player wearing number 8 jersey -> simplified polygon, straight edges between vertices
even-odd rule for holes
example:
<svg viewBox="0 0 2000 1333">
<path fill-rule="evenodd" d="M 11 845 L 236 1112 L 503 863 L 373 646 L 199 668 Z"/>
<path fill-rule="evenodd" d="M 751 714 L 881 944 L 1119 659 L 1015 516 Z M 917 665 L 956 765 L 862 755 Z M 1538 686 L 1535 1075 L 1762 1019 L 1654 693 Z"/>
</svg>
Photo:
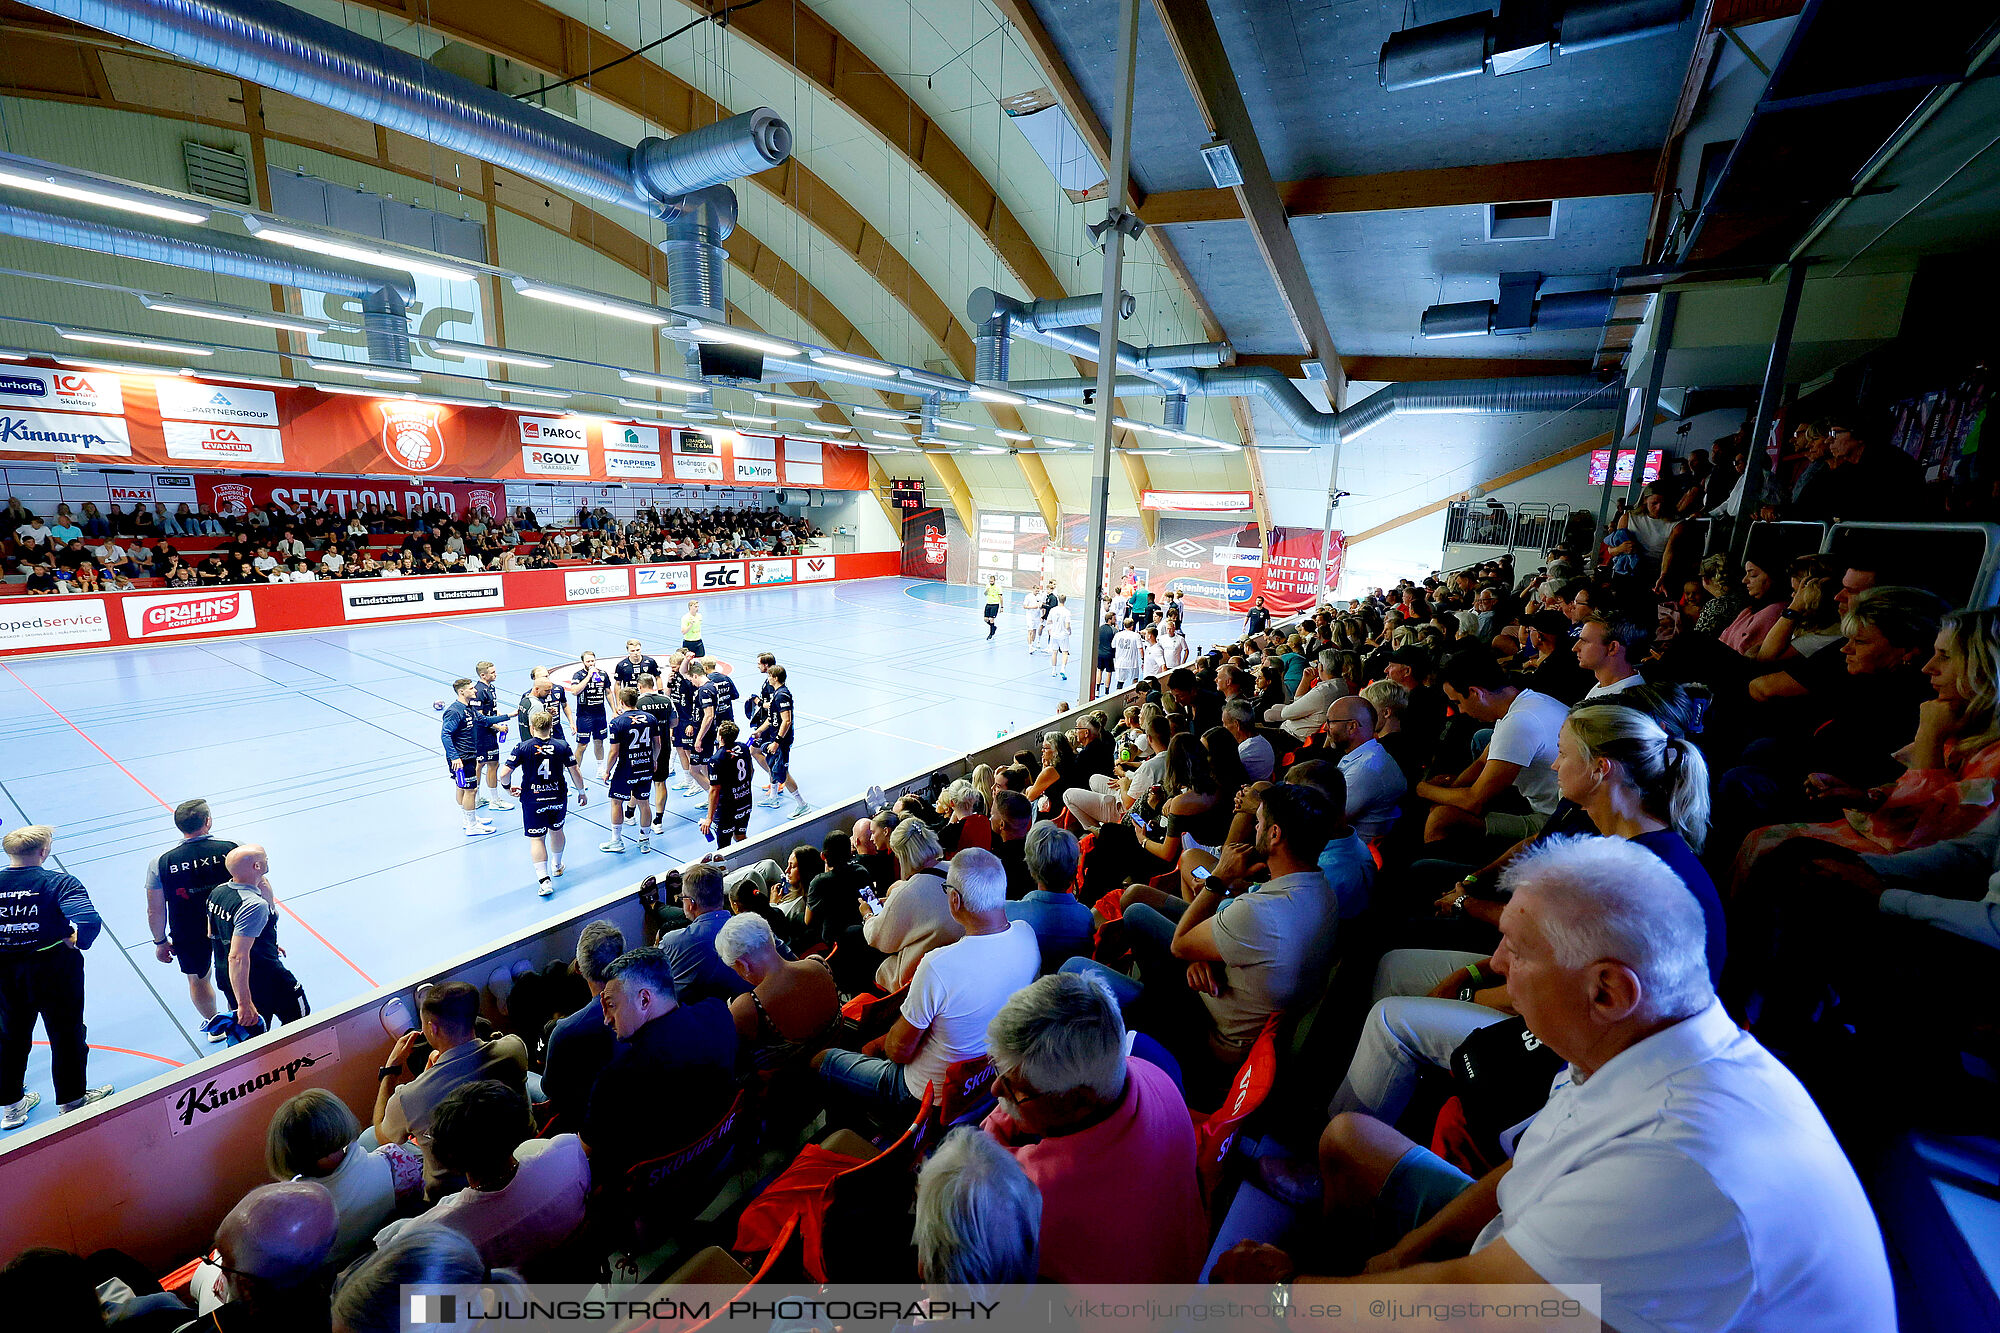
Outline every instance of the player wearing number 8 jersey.
<svg viewBox="0 0 2000 1333">
<path fill-rule="evenodd" d="M 734 721 L 722 723 L 719 732 L 719 746 L 710 767 L 711 780 L 709 810 L 701 825 L 704 835 L 713 834 L 718 850 L 747 836 L 752 802 L 753 765 L 748 746 L 739 743 L 739 730 Z"/>
<path fill-rule="evenodd" d="M 564 770 L 575 780 L 579 808 L 588 804 L 578 758 L 567 743 L 553 739 L 553 718 L 543 711 L 530 718 L 530 737 L 514 747 L 501 777 L 520 798 L 525 836 L 530 840 L 531 863 L 536 869 L 540 896 L 549 897 L 553 891 L 551 875 L 562 875 L 568 793 Z M 516 771 L 520 776 L 518 789 L 511 786 Z"/>
</svg>

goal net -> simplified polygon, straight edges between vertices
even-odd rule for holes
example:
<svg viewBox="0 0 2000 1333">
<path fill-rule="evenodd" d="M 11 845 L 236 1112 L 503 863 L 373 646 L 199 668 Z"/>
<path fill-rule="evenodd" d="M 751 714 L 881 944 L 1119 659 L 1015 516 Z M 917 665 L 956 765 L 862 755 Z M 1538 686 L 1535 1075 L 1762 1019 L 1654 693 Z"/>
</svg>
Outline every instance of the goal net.
<svg viewBox="0 0 2000 1333">
<path fill-rule="evenodd" d="M 1042 577 L 1055 582 L 1058 593 L 1071 598 L 1081 597 L 1085 591 L 1087 553 L 1084 549 L 1050 544 L 1042 548 Z"/>
</svg>

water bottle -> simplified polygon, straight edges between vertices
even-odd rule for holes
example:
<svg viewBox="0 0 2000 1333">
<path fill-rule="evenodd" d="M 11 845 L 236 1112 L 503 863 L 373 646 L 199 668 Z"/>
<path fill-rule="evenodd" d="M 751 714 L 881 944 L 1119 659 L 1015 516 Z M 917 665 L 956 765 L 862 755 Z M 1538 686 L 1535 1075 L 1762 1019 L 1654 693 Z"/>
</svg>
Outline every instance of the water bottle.
<svg viewBox="0 0 2000 1333">
<path fill-rule="evenodd" d="M 441 699 L 433 702 L 433 707 L 435 711 L 442 712 L 446 705 Z"/>
</svg>

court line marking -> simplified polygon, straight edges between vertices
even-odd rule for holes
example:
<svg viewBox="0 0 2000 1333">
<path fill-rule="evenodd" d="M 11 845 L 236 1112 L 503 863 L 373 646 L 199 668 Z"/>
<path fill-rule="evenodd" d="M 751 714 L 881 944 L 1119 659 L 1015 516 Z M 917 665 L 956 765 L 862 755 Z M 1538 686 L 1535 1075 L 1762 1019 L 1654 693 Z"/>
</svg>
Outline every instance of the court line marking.
<svg viewBox="0 0 2000 1333">
<path fill-rule="evenodd" d="M 0 661 L 0 665 L 25 690 L 40 702 L 101 754 L 129 779 L 163 808 L 171 812 L 175 807 L 162 798 L 98 743 L 24 680 L 14 670 L 11 664 Z M 276 904 L 303 929 L 357 974 L 372 991 L 379 985 L 370 975 L 350 959 L 284 902 Z"/>
<path fill-rule="evenodd" d="M 86 1047 L 91 1050 L 112 1052 L 129 1055 L 158 1062 L 176 1068 L 185 1068 L 185 1063 L 152 1053 L 120 1047 L 90 1043 Z M 49 1042 L 43 1039 L 35 1039 L 32 1044 L 38 1046 L 49 1046 Z"/>
</svg>

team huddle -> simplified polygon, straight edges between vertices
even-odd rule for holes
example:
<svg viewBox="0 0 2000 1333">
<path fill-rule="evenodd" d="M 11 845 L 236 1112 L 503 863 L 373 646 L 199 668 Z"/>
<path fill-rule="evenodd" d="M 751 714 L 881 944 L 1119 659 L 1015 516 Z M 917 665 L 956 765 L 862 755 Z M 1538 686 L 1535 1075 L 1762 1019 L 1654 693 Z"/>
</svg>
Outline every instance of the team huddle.
<svg viewBox="0 0 2000 1333">
<path fill-rule="evenodd" d="M 541 897 L 553 894 L 553 879 L 564 874 L 564 825 L 572 789 L 579 809 L 589 802 L 582 766 L 587 752 L 598 762 L 610 807 L 611 833 L 599 850 L 617 855 L 626 851 L 625 824 L 632 823 L 639 852 L 650 852 L 652 831 L 663 828 L 669 796 L 702 798 L 706 808 L 699 829 L 721 849 L 747 836 L 758 770 L 767 774 L 765 808 L 795 802 L 792 818 L 809 811 L 789 768 L 797 717 L 786 671 L 769 652 L 758 656 L 763 681 L 757 693 L 744 699 L 744 726 L 736 722 L 737 684 L 715 659 L 703 655 L 697 611 L 683 621 L 684 646 L 670 655 L 664 671 L 635 638 L 627 640 L 625 656 L 606 671 L 589 650 L 563 680 L 538 665 L 512 714 L 500 710 L 494 663 L 483 662 L 453 685 L 456 701 L 443 709 L 441 741 L 467 837 L 495 831 L 479 809 L 512 810 L 517 796 Z M 502 759 L 506 731 L 516 725 L 518 740 Z"/>
</svg>

